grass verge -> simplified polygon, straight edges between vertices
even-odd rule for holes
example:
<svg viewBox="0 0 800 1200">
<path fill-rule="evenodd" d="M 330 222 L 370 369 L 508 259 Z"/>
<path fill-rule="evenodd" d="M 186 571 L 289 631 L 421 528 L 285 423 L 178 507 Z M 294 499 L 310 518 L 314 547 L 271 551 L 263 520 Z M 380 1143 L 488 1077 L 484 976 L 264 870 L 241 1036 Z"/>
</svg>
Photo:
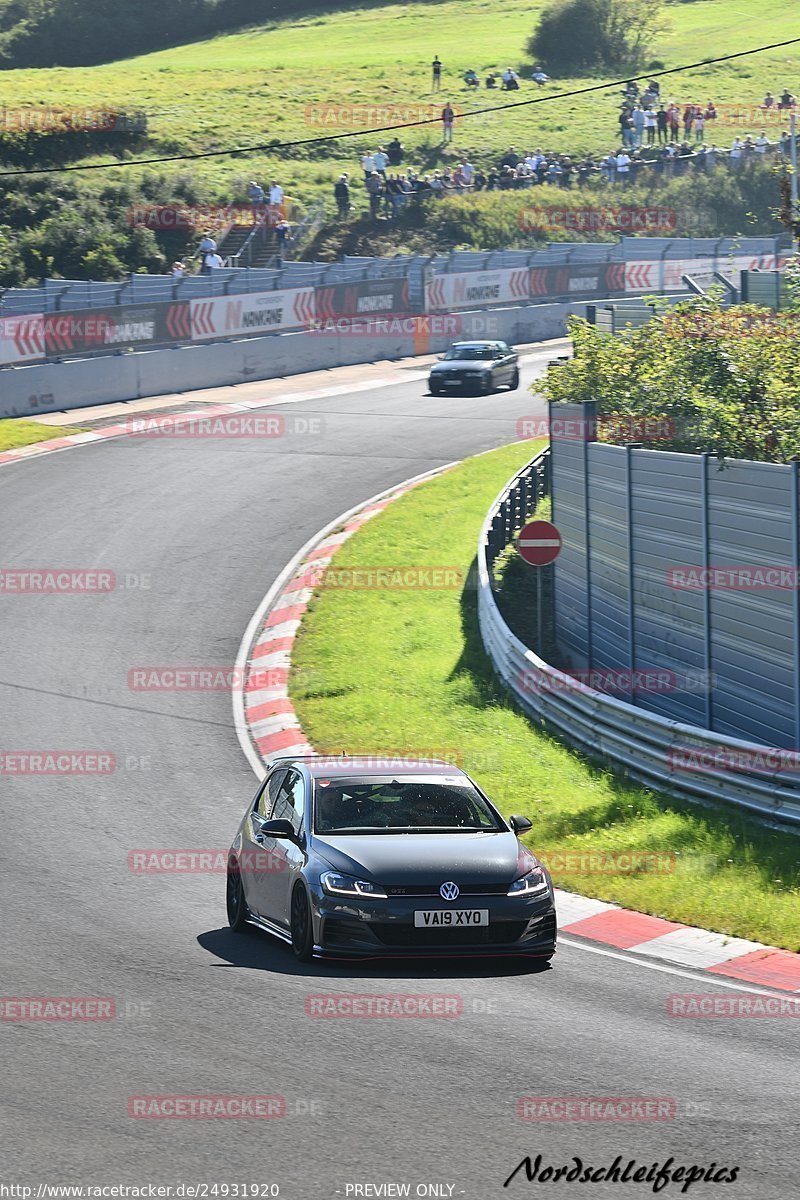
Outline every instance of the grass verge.
<svg viewBox="0 0 800 1200">
<path fill-rule="evenodd" d="M 22 447 L 43 441 L 57 438 L 63 434 L 59 429 L 36 422 L 23 419 L 8 418 L 0 420 L 0 451 L 5 451 Z M 86 432 L 83 428 L 69 427 L 68 434 Z"/>
<path fill-rule="evenodd" d="M 460 569 L 467 584 L 450 590 L 322 591 L 308 608 L 295 649 L 291 693 L 302 725 L 316 748 L 326 751 L 457 754 L 505 813 L 523 812 L 534 822 L 529 844 L 549 862 L 557 885 L 662 917 L 800 951 L 800 837 L 763 828 L 749 818 L 726 809 L 700 807 L 658 795 L 588 762 L 537 728 L 511 704 L 492 673 L 479 638 L 474 582 L 475 546 L 486 511 L 501 487 L 536 451 L 532 443 L 512 445 L 473 459 L 405 495 L 353 536 L 337 554 L 336 567 L 442 566 Z M 642 870 L 592 873 L 585 865 L 587 855 L 649 855 Z"/>
</svg>

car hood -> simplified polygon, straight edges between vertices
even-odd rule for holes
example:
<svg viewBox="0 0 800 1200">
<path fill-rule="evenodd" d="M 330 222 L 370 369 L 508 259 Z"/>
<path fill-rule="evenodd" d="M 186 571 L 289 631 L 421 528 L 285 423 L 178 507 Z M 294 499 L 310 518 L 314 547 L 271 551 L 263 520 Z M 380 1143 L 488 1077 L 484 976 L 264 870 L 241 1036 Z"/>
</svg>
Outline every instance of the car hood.
<svg viewBox="0 0 800 1200">
<path fill-rule="evenodd" d="M 452 360 L 445 362 L 439 362 L 433 365 L 431 369 L 432 374 L 442 373 L 451 371 L 474 370 L 481 370 L 479 369 L 491 370 L 492 366 L 492 360 L 475 360 L 466 359 L 462 360 Z"/>
<path fill-rule="evenodd" d="M 494 833 L 341 835 L 322 836 L 314 834 L 314 847 L 336 870 L 387 886 L 430 885 L 437 888 L 441 883 L 452 880 L 461 886 L 511 882 L 519 875 L 518 862 L 521 848 L 514 833 L 506 831 Z"/>
</svg>

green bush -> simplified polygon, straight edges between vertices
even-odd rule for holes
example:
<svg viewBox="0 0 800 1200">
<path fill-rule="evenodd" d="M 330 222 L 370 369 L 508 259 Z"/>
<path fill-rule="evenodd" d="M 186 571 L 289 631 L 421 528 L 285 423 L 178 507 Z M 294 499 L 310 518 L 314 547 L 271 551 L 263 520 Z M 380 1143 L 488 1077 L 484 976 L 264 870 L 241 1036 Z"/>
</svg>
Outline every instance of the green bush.
<svg viewBox="0 0 800 1200">
<path fill-rule="evenodd" d="M 627 328 L 615 336 L 602 332 L 581 318 L 570 318 L 569 326 L 575 349 L 574 359 L 549 370 L 540 388 L 547 399 L 556 403 L 596 401 L 598 416 L 647 418 L 647 447 L 693 453 L 711 452 L 721 460 L 730 457 L 773 462 L 789 462 L 800 453 L 800 341 L 797 336 L 798 313 L 775 314 L 752 304 L 725 311 L 713 299 L 697 298 L 664 309 L 640 329 Z M 599 439 L 612 442 L 637 439 L 626 421 L 621 424 L 628 436 L 614 436 L 619 428 L 615 421 L 599 422 Z"/>
<path fill-rule="evenodd" d="M 661 0 L 555 0 L 543 10 L 536 29 L 528 41 L 526 49 L 532 58 L 552 71 L 564 75 L 577 75 L 595 70 L 632 71 L 639 69 L 647 59 L 654 37 L 665 29 Z"/>
</svg>

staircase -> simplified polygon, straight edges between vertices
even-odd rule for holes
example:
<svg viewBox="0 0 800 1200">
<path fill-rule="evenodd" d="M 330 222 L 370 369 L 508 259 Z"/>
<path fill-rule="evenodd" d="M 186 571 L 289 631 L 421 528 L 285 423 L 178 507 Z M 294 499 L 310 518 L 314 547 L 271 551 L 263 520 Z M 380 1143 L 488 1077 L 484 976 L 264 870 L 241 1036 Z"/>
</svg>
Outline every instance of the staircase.
<svg viewBox="0 0 800 1200">
<path fill-rule="evenodd" d="M 218 248 L 227 266 L 260 268 L 267 266 L 277 252 L 277 241 L 274 229 L 263 226 L 259 227 L 250 224 L 233 224 Z"/>
</svg>

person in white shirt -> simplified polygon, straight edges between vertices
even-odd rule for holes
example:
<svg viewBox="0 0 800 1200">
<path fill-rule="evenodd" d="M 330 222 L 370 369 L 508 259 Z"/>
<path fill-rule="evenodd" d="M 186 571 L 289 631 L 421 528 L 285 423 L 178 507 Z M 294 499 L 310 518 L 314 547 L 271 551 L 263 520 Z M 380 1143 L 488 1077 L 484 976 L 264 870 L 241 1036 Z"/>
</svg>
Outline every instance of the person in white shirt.
<svg viewBox="0 0 800 1200">
<path fill-rule="evenodd" d="M 374 168 L 385 180 L 386 176 L 386 168 L 388 161 L 388 156 L 380 146 L 373 156 Z"/>
<path fill-rule="evenodd" d="M 755 141 L 755 151 L 762 154 L 766 153 L 766 149 L 769 144 L 769 140 L 766 136 L 764 131 L 762 130 L 759 136 Z"/>
<path fill-rule="evenodd" d="M 199 245 L 199 253 L 202 255 L 216 251 L 217 247 L 216 241 L 210 233 L 207 233 L 202 239 Z"/>
<path fill-rule="evenodd" d="M 221 268 L 223 265 L 223 260 L 219 254 L 215 251 L 205 255 L 203 266 L 203 273 L 209 273 L 214 269 Z"/>
<path fill-rule="evenodd" d="M 464 159 L 461 163 L 461 171 L 465 185 L 469 186 L 472 184 L 474 173 L 474 167 L 468 160 Z"/>
<path fill-rule="evenodd" d="M 273 179 L 269 194 L 269 201 L 271 205 L 279 205 L 283 203 L 284 192 L 283 188 Z"/>
<path fill-rule="evenodd" d="M 629 183 L 630 175 L 630 170 L 631 158 L 623 148 L 616 156 L 616 167 L 617 177 L 619 181 L 626 185 Z"/>
<path fill-rule="evenodd" d="M 743 150 L 741 139 L 737 136 L 735 137 L 729 153 L 730 166 L 735 169 L 739 167 L 742 158 Z"/>
<path fill-rule="evenodd" d="M 375 156 L 371 153 L 365 153 L 361 159 L 361 165 L 365 175 L 365 179 L 370 177 L 375 170 Z"/>
</svg>

